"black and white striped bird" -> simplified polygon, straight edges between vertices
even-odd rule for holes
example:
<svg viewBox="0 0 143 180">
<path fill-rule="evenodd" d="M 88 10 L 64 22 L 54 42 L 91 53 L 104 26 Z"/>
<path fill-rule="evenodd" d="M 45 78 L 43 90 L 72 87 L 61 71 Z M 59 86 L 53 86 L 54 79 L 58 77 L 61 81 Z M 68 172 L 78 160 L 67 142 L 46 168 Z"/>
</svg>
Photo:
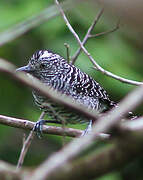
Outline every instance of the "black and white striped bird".
<svg viewBox="0 0 143 180">
<path fill-rule="evenodd" d="M 73 65 L 68 63 L 64 58 L 59 55 L 48 50 L 39 50 L 33 54 L 29 61 L 28 65 L 17 69 L 17 71 L 23 71 L 37 78 L 43 83 L 70 97 L 88 108 L 94 109 L 101 113 L 106 111 L 116 106 L 116 103 L 115 103 L 109 99 L 108 95 L 104 89 L 91 77 Z M 91 126 L 92 120 L 89 120 L 74 112 L 72 112 L 61 105 L 55 103 L 43 96 L 38 93 L 37 91 L 33 90 L 34 99 L 37 105 L 42 109 L 47 112 L 51 121 L 47 120 L 43 120 L 37 123 L 37 128 L 41 130 L 41 126 L 46 122 L 53 122 L 62 123 L 58 117 L 64 118 L 66 123 L 74 124 L 80 122 L 89 122 L 89 129 Z M 42 105 L 44 102 L 49 103 L 49 108 L 45 109 Z"/>
</svg>

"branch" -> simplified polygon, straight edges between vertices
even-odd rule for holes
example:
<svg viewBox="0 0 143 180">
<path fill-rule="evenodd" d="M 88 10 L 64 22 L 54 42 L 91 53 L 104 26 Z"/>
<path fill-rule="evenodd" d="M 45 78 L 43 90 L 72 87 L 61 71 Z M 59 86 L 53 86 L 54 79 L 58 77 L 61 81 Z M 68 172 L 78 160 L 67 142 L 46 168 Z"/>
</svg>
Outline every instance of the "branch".
<svg viewBox="0 0 143 180">
<path fill-rule="evenodd" d="M 37 168 L 33 174 L 32 178 L 36 180 L 45 179 L 49 178 L 50 179 L 49 177 L 54 174 L 62 168 L 60 167 L 66 166 L 67 168 L 68 163 L 71 159 L 75 159 L 81 152 L 91 145 L 97 135 L 101 133 L 105 133 L 118 124 L 122 116 L 126 114 L 129 111 L 133 109 L 142 102 L 143 98 L 143 86 L 141 86 L 131 93 L 120 103 L 118 108 L 115 108 L 105 115 L 98 120 L 93 129 L 93 133 L 90 135 L 88 135 L 79 139 L 77 139 L 72 142 L 62 150 L 61 151 L 56 153 L 48 159 L 41 165 Z M 56 1 L 57 5 L 60 7 L 58 3 L 58 1 Z"/>
<path fill-rule="evenodd" d="M 118 21 L 116 25 L 113 29 L 103 32 L 94 34 L 90 34 L 89 37 L 89 38 L 93 38 L 98 37 L 104 35 L 106 35 L 110 33 L 114 32 L 119 29 L 119 27 L 120 21 Z"/>
<path fill-rule="evenodd" d="M 17 128 L 28 130 L 32 130 L 35 124 L 35 122 L 32 122 L 27 120 L 19 119 L 11 117 L 0 115 L 0 124 L 6 125 Z M 64 131 L 62 127 L 50 126 L 45 126 L 44 124 L 42 133 L 46 134 L 50 134 L 55 135 L 63 136 L 64 133 L 66 136 L 73 137 L 77 137 L 81 135 L 82 133 L 82 131 L 81 130 L 77 130 L 72 128 L 64 128 Z"/>
<path fill-rule="evenodd" d="M 31 81 L 26 74 L 21 72 L 15 73 L 15 66 L 14 66 L 10 63 L 2 59 L 0 59 L 0 71 L 5 73 L 6 75 L 10 76 L 14 80 L 21 83 L 21 85 L 32 88 L 33 89 L 39 91 L 40 94 L 50 99 L 54 102 L 64 105 L 65 107 L 77 112 L 77 113 L 81 114 L 89 119 L 93 119 L 95 122 L 99 116 L 96 110 L 91 109 L 84 106 L 78 103 L 74 100 L 72 99 L 68 96 L 61 94 L 63 93 L 58 92 L 49 86 L 45 85 L 40 81 L 37 79 L 33 77 L 35 81 Z M 46 107 L 47 106 L 48 108 L 48 104 L 46 103 L 41 104 Z"/>
<path fill-rule="evenodd" d="M 34 130 L 35 126 L 34 126 L 30 133 L 24 142 L 23 141 L 23 146 L 21 150 L 20 156 L 17 164 L 17 169 L 21 168 L 23 164 L 25 157 L 31 144 L 35 134 Z M 43 119 L 45 115 L 45 112 L 42 112 L 40 116 L 39 120 Z"/>
<path fill-rule="evenodd" d="M 102 175 L 106 173 L 108 173 L 121 167 L 137 157 L 141 154 L 142 154 L 143 140 L 143 134 L 142 136 L 143 128 L 143 116 L 135 121 L 131 121 L 123 123 L 121 128 L 122 134 L 125 133 L 124 135 L 125 139 L 121 138 L 124 136 L 120 136 L 115 140 L 113 145 L 107 148 L 107 147 L 101 151 L 97 153 L 93 153 L 84 158 L 80 159 L 79 160 L 75 162 L 76 161 L 69 162 L 67 166 L 65 167 L 66 166 L 61 167 L 60 171 L 56 171 L 49 179 L 60 180 L 65 180 L 68 176 L 68 180 L 78 179 L 87 180 L 94 178 L 100 177 Z M 24 169 L 16 171 L 15 170 L 15 166 L 13 166 L 9 164 L 2 161 L 0 161 L 0 175 L 1 179 L 6 179 L 6 178 L 9 174 L 11 178 L 20 180 L 24 178 L 24 179 L 28 180 L 28 178 L 31 179 L 31 171 L 30 169 L 30 174 L 28 169 Z M 40 174 L 43 172 L 39 172 Z M 47 168 L 46 166 L 45 169 Z"/>
<path fill-rule="evenodd" d="M 94 59 L 83 45 L 82 42 L 81 42 L 79 37 L 72 27 L 65 15 L 64 11 L 63 10 L 59 4 L 57 0 L 55 0 L 56 3 L 59 8 L 59 9 L 64 20 L 67 26 L 75 38 L 79 44 L 80 47 L 83 51 L 88 57 L 93 64 L 95 69 L 110 77 L 111 77 L 124 83 L 126 83 L 138 86 L 139 85 L 143 85 L 143 82 L 142 82 L 131 80 L 124 78 L 121 77 L 110 72 L 103 69 Z"/>
<path fill-rule="evenodd" d="M 50 176 L 53 173 L 58 172 L 58 169 L 67 164 L 70 160 L 75 158 L 84 150 L 91 145 L 94 140 L 95 142 L 95 137 L 101 133 L 105 133 L 109 131 L 109 130 L 120 122 L 120 118 L 124 115 L 129 111 L 133 109 L 142 102 L 143 96 L 143 87 L 141 86 L 136 89 L 126 97 L 123 101 L 124 102 L 119 103 L 119 108 L 114 109 L 103 117 L 99 118 L 93 129 L 94 133 L 89 136 L 85 136 L 85 137 L 78 139 L 77 139 L 72 142 L 61 151 L 53 155 L 40 166 L 35 171 L 33 175 L 34 179 L 36 180 L 40 177 L 36 175 L 40 173 L 42 173 L 42 178 Z M 1 59 L 0 60 L 0 70 L 11 77 L 16 81 L 22 82 L 20 83 L 26 87 L 30 87 L 34 89 L 39 91 L 40 93 L 56 102 L 59 102 L 64 105 L 76 109 L 77 111 L 80 110 L 81 106 L 75 105 L 75 103 L 71 103 L 71 99 L 69 98 L 66 99 L 66 96 L 62 97 L 57 93 L 46 86 L 46 87 L 36 79 L 35 80 L 34 82 L 29 79 L 26 75 L 22 73 L 16 74 L 14 73 L 15 67 Z M 86 116 L 90 117 L 96 119 L 96 117 L 98 117 L 96 113 L 91 112 L 86 109 L 85 111 Z M 85 108 L 82 108 L 82 112 L 83 110 Z"/>
<path fill-rule="evenodd" d="M 69 44 L 65 43 L 64 44 L 64 45 L 66 49 L 66 57 L 68 64 L 70 61 L 70 48 Z"/>
<path fill-rule="evenodd" d="M 141 128 L 135 131 L 135 130 L 130 131 L 126 129 L 122 129 L 122 136 L 120 136 L 115 139 L 114 138 L 114 143 L 110 147 L 102 149 L 102 151 L 95 152 L 83 158 L 83 157 L 76 161 L 69 162 L 65 165 L 61 166 L 61 168 L 57 171 L 56 169 L 56 173 L 52 173 L 51 176 L 48 176 L 48 179 L 61 180 L 66 180 L 68 176 L 68 180 L 79 179 L 86 180 L 98 178 L 106 173 L 109 173 L 122 167 L 126 165 L 140 155 L 142 155 L 143 147 L 143 125 L 141 130 Z M 142 120 L 142 126 L 143 124 L 143 118 Z M 137 122 L 138 124 L 138 119 Z M 124 141 L 123 139 L 124 136 Z"/>
<path fill-rule="evenodd" d="M 89 38 L 92 31 L 96 25 L 98 21 L 103 13 L 104 9 L 101 9 L 97 16 L 95 18 L 93 22 L 89 28 L 82 42 L 82 46 L 83 45 L 86 43 Z M 77 51 L 75 53 L 71 59 L 71 62 L 69 63 L 74 64 L 82 49 L 80 46 Z"/>
<path fill-rule="evenodd" d="M 13 180 L 22 180 L 22 177 L 26 176 L 28 173 L 28 171 L 27 170 L 21 171 L 16 172 L 15 168 L 16 167 L 5 162 L 0 160 L 0 179 L 4 180 L 8 180 L 10 176 L 10 179 Z"/>
<path fill-rule="evenodd" d="M 43 23 L 48 21 L 50 19 L 58 15 L 59 13 L 59 12 L 55 5 L 48 7 L 39 13 L 35 15 L 34 15 L 26 20 L 17 24 L 0 34 L 0 46 L 1 46 L 15 39 L 24 34 L 33 28 Z M 62 4 L 62 8 L 63 6 L 64 10 L 70 9 L 76 5 L 78 5 L 76 4 L 82 1 L 78 0 L 74 1 L 64 1 Z"/>
<path fill-rule="evenodd" d="M 94 134 L 92 134 L 79 139 L 77 139 L 72 142 L 61 151 L 52 156 L 46 161 L 37 169 L 33 175 L 35 180 L 35 177 L 37 177 L 37 173 L 42 172 L 42 177 L 48 177 L 52 172 L 56 173 L 54 172 L 59 169 L 62 165 L 67 163 L 70 161 L 69 160 L 73 159 L 79 155 L 81 151 L 87 149 L 85 148 L 89 147 L 92 142 L 95 141 L 95 136 L 99 135 L 101 133 L 105 133 L 109 131 L 109 129 L 116 125 L 120 120 L 121 116 L 125 114 L 129 111 L 133 109 L 139 104 L 140 104 L 143 98 L 143 87 L 141 86 L 136 89 L 126 97 L 122 103 L 119 103 L 119 108 L 117 108 L 113 110 L 103 117 L 98 120 L 93 129 Z M 59 94 L 55 91 L 52 90 L 46 86 L 46 87 L 36 79 L 35 80 L 34 82 L 29 79 L 25 74 L 21 73 L 18 74 L 14 73 L 15 69 L 15 67 L 1 59 L 0 60 L 0 71 L 2 71 L 11 77 L 13 77 L 14 80 L 18 81 L 23 85 L 27 87 L 30 87 L 34 89 L 39 91 L 40 93 L 48 98 L 52 98 L 51 99 L 56 102 L 59 102 L 64 105 L 80 112 L 91 118 L 96 120 L 98 116 L 97 115 L 97 114 L 83 107 L 82 106 L 72 102 L 71 99 L 65 96 L 64 97 L 60 94 Z M 46 164 L 47 169 L 43 169 L 43 165 L 45 167 Z"/>
<path fill-rule="evenodd" d="M 56 180 L 66 180 L 68 176 L 68 180 L 78 179 L 87 180 L 99 177 L 114 170 L 116 170 L 130 162 L 140 155 L 142 154 L 143 146 L 143 117 L 141 118 L 136 120 L 131 122 L 131 121 L 124 123 L 121 124 L 118 129 L 120 130 L 118 134 L 112 143 L 112 146 L 106 147 L 100 151 L 100 153 L 98 149 L 96 153 L 94 150 L 94 153 L 90 154 L 89 153 L 87 157 L 81 157 L 81 158 L 77 160 L 69 161 L 67 163 L 61 164 L 62 165 L 51 172 L 51 173 L 46 175 L 45 177 L 43 173 L 48 172 L 49 168 L 46 163 L 44 164 L 43 162 L 42 168 L 37 168 L 32 176 L 29 176 L 29 179 L 35 178 L 35 180 L 42 180 L 40 179 L 47 180 L 53 179 Z M 56 159 L 58 164 L 60 160 L 62 160 L 62 155 L 60 159 Z M 138 128 L 133 129 L 133 126 L 138 126 Z M 125 126 L 124 128 L 124 124 L 126 124 Z M 57 154 L 53 155 L 56 156 Z"/>
</svg>

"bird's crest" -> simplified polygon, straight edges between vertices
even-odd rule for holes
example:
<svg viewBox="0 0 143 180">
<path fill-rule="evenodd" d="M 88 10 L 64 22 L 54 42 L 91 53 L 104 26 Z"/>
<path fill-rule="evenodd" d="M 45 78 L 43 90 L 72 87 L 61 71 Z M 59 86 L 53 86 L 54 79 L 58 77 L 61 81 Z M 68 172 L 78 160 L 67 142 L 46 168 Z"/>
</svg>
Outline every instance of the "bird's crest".
<svg viewBox="0 0 143 180">
<path fill-rule="evenodd" d="M 51 58 L 51 60 L 56 57 L 57 58 L 59 58 L 59 55 L 55 53 L 51 52 L 53 51 L 47 50 L 38 50 L 40 51 L 36 51 L 33 55 L 31 59 L 38 60 L 50 60 Z"/>
</svg>

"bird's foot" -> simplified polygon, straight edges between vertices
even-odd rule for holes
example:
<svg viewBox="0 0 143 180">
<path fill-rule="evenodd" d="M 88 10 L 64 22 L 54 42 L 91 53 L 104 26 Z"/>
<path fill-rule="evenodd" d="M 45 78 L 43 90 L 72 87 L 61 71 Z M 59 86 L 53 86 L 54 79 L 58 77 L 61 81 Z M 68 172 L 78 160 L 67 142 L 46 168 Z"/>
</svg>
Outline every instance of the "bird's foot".
<svg viewBox="0 0 143 180">
<path fill-rule="evenodd" d="M 90 121 L 86 129 L 85 129 L 81 135 L 81 137 L 91 133 L 92 129 L 92 120 L 90 120 Z"/>
<path fill-rule="evenodd" d="M 128 115 L 131 120 L 134 120 L 138 117 L 131 112 L 128 112 Z"/>
<path fill-rule="evenodd" d="M 36 135 L 40 138 L 42 138 L 42 134 L 43 126 L 47 121 L 45 120 L 40 119 L 42 120 L 38 120 L 35 125 L 34 127 L 34 131 L 36 131 Z"/>
<path fill-rule="evenodd" d="M 34 130 L 35 131 L 36 131 L 37 136 L 40 138 L 42 138 L 42 134 L 43 126 L 44 125 L 47 123 L 50 123 L 61 124 L 61 122 L 57 120 L 45 120 L 41 119 L 39 120 L 35 123 Z"/>
</svg>

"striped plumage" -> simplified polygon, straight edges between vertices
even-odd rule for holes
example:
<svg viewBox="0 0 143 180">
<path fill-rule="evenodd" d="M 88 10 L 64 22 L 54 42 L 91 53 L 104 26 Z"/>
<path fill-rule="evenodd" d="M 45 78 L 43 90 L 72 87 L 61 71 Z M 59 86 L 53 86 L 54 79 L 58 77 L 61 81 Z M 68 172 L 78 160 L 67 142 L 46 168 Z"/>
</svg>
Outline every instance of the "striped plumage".
<svg viewBox="0 0 143 180">
<path fill-rule="evenodd" d="M 59 55 L 48 50 L 40 50 L 33 54 L 33 55 L 30 59 L 28 65 L 18 69 L 18 70 L 23 71 L 24 71 L 37 78 L 46 85 L 50 86 L 59 91 L 63 94 L 65 94 L 76 100 L 80 103 L 84 105 L 93 109 L 95 109 L 100 112 L 103 112 L 115 106 L 115 103 L 111 101 L 110 100 L 107 93 L 106 92 L 94 79 L 73 65 L 67 63 L 67 62 L 64 58 Z M 67 123 L 76 123 L 79 121 L 88 121 L 86 122 L 90 121 L 86 119 L 75 113 L 74 114 L 60 105 L 55 104 L 55 103 L 48 99 L 40 95 L 37 91 L 33 91 L 33 95 L 36 103 L 42 109 L 43 109 L 42 104 L 44 102 L 48 102 L 50 107 L 51 107 L 61 116 L 65 118 Z M 48 108 L 43 110 L 48 111 L 48 112 L 52 119 L 56 118 L 51 109 Z"/>
</svg>

